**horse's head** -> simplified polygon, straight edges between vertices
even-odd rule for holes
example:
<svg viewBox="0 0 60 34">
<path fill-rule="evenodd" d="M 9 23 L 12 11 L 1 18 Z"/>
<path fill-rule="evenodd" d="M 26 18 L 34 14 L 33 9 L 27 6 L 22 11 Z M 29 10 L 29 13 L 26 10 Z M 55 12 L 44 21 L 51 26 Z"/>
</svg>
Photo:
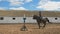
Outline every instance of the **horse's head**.
<svg viewBox="0 0 60 34">
<path fill-rule="evenodd" d="M 44 18 L 45 21 L 49 22 L 49 19 L 48 18 Z"/>
<path fill-rule="evenodd" d="M 51 23 L 48 18 L 45 18 L 48 23 Z"/>
<path fill-rule="evenodd" d="M 34 14 L 33 19 L 35 19 L 39 16 L 35 15 Z"/>
</svg>

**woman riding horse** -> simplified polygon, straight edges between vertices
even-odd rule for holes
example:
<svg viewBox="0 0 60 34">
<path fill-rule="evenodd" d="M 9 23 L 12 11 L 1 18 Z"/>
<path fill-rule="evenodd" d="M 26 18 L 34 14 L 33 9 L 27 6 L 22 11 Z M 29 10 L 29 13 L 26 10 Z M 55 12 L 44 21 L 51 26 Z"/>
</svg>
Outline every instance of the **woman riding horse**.
<svg viewBox="0 0 60 34">
<path fill-rule="evenodd" d="M 40 30 L 41 25 L 40 27 L 41 22 L 42 23 L 44 24 L 43 27 L 45 27 L 47 21 L 48 22 L 49 22 L 48 18 L 43 18 L 39 16 L 35 15 L 34 14 L 33 19 L 36 19 Z"/>
</svg>

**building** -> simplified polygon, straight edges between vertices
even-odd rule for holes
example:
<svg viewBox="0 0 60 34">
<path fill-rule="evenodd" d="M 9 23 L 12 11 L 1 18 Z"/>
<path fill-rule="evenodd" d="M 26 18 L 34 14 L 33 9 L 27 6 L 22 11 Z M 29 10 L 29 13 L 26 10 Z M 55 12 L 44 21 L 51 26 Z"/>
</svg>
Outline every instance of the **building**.
<svg viewBox="0 0 60 34">
<path fill-rule="evenodd" d="M 38 15 L 39 13 L 39 11 L 30 11 L 18 10 L 0 10 L 0 23 L 23 23 L 23 19 L 24 15 L 25 13 L 25 15 L 27 19 L 26 18 L 26 23 L 36 23 L 36 20 L 33 20 L 32 17 L 34 15 Z M 47 17 L 48 18 L 50 22 L 55 23 L 60 23 L 60 12 L 54 11 L 41 11 L 41 15 L 44 17 Z"/>
</svg>

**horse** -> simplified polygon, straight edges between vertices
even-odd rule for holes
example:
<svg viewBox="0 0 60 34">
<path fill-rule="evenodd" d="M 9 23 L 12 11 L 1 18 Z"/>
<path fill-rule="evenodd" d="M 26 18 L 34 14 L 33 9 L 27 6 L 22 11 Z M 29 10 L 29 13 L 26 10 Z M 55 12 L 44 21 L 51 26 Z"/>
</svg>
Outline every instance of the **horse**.
<svg viewBox="0 0 60 34">
<path fill-rule="evenodd" d="M 44 28 L 46 24 L 46 22 L 50 23 L 48 18 L 43 18 L 39 16 L 35 15 L 34 14 L 33 19 L 35 19 L 37 22 L 40 30 L 41 24 L 40 26 L 41 23 L 45 25 L 41 26 Z"/>
</svg>

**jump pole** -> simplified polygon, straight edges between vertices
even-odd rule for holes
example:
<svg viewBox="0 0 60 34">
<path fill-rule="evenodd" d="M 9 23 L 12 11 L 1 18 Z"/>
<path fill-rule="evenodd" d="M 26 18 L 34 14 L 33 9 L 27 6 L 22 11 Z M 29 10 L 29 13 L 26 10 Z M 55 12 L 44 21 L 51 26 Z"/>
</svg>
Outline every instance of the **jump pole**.
<svg viewBox="0 0 60 34">
<path fill-rule="evenodd" d="M 25 27 L 25 22 L 26 18 L 25 13 L 23 17 L 23 22 L 24 22 L 22 27 L 21 30 L 22 31 L 27 31 L 28 30 L 26 26 Z"/>
</svg>

